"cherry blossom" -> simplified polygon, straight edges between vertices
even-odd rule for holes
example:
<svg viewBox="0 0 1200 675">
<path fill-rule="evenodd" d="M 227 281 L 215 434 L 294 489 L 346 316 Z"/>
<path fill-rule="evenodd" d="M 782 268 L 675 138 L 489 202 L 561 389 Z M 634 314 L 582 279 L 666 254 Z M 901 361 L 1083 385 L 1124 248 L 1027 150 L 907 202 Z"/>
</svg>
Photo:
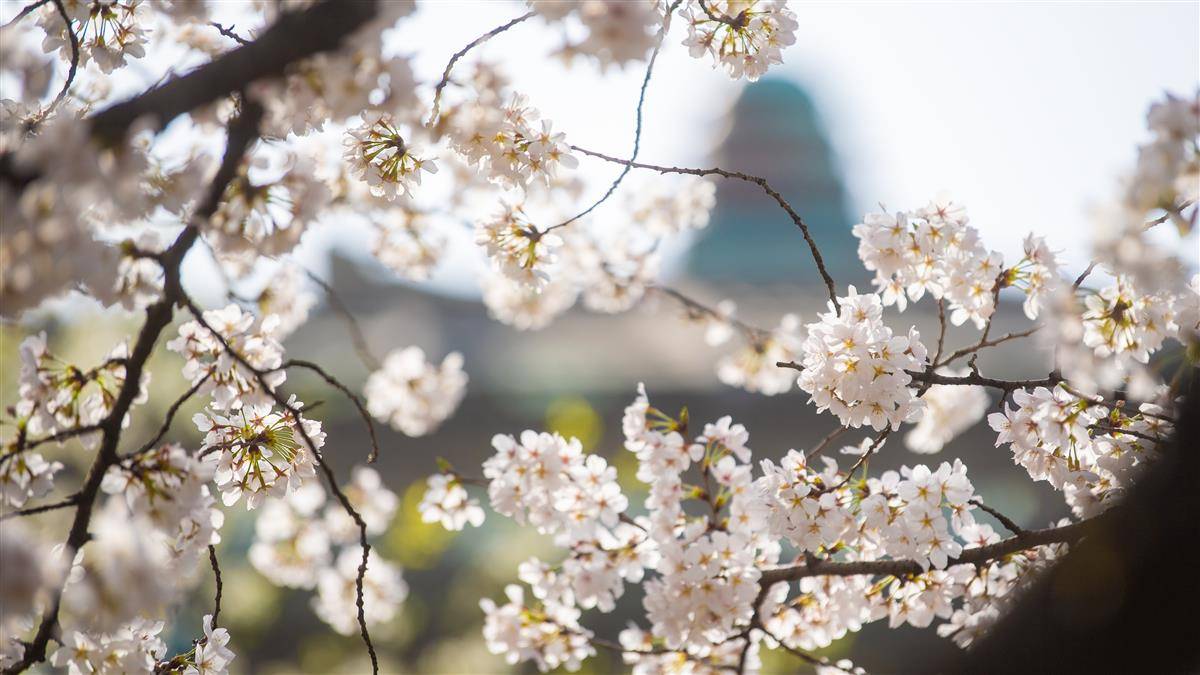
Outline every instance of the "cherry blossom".
<svg viewBox="0 0 1200 675">
<path fill-rule="evenodd" d="M 795 32 L 799 25 L 793 13 L 780 0 L 715 0 L 707 1 L 687 2 L 682 14 L 688 24 L 688 37 L 683 43 L 695 59 L 707 53 L 713 58 L 714 66 L 721 65 L 733 79 L 744 77 L 750 81 L 756 81 L 773 65 L 782 63 L 782 49 L 795 43 Z"/>
<path fill-rule="evenodd" d="M 433 432 L 455 411 L 464 396 L 468 377 L 462 369 L 463 361 L 461 354 L 454 352 L 447 355 L 439 365 L 426 362 L 424 351 L 420 347 L 413 346 L 388 353 L 381 369 L 371 374 L 364 388 L 368 411 L 377 418 L 387 422 L 394 428 L 410 436 L 422 436 Z"/>
<path fill-rule="evenodd" d="M 851 285 L 848 296 L 839 299 L 842 308 L 839 314 L 830 303 L 830 311 L 820 316 L 821 321 L 807 325 L 808 333 L 803 345 L 803 369 L 798 380 L 799 387 L 811 395 L 810 400 L 821 411 L 828 409 L 846 426 L 857 427 L 866 424 L 877 430 L 899 427 L 902 422 L 914 420 L 919 416 L 924 405 L 910 385 L 912 378 L 907 371 L 920 369 L 925 364 L 926 352 L 915 329 L 910 329 L 908 335 L 895 335 L 882 321 L 882 302 L 877 294 L 859 295 Z"/>
</svg>

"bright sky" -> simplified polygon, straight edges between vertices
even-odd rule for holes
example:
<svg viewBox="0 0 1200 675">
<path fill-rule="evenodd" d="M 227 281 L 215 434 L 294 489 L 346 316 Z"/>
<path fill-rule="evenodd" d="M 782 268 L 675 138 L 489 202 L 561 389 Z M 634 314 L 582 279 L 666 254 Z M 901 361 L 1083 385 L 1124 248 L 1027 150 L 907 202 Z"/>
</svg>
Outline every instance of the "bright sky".
<svg viewBox="0 0 1200 675">
<path fill-rule="evenodd" d="M 1079 245 L 1089 237 L 1088 207 L 1112 192 L 1118 174 L 1133 164 L 1135 144 L 1145 138 L 1144 115 L 1148 103 L 1167 89 L 1186 94 L 1200 86 L 1200 3 L 942 3 L 792 2 L 800 23 L 797 44 L 784 52 L 785 65 L 771 72 L 794 77 L 811 90 L 829 126 L 856 209 L 861 212 L 881 202 L 893 209 L 917 207 L 943 189 L 967 204 L 987 243 L 1011 260 L 1019 256 L 1021 238 L 1032 229 L 1047 236 L 1053 247 L 1067 250 L 1072 267 L 1085 266 L 1087 250 Z M 502 58 L 515 85 L 575 143 L 621 156 L 629 152 L 641 66 L 604 74 L 588 63 L 569 71 L 548 56 L 559 36 L 535 18 L 499 36 L 480 49 L 488 58 Z M 677 21 L 656 69 L 647 103 L 642 159 L 657 163 L 702 166 L 723 132 L 720 120 L 741 87 L 703 61 L 693 60 L 681 45 L 683 26 Z M 451 54 L 479 34 L 525 11 L 519 2 L 446 2 L 422 4 L 420 13 L 403 24 L 395 47 L 417 55 L 418 77 L 435 80 Z M 616 174 L 613 166 L 585 159 L 580 168 L 599 185 Z"/>
</svg>

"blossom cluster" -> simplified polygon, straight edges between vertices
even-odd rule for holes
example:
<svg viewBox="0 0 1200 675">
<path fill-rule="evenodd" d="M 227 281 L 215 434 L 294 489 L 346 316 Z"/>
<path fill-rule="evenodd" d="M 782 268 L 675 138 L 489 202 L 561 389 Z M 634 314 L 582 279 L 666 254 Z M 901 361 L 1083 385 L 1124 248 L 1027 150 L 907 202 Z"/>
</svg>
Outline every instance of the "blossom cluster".
<svg viewBox="0 0 1200 675">
<path fill-rule="evenodd" d="M 421 172 L 436 173 L 438 168 L 432 160 L 419 158 L 414 155 L 390 115 L 379 111 L 364 113 L 361 125 L 348 130 L 345 142 L 345 159 L 356 176 L 367 183 L 372 194 L 377 197 L 392 199 L 412 192 L 414 186 L 421 184 Z"/>
<path fill-rule="evenodd" d="M 199 386 L 198 394 L 211 394 L 212 408 L 219 411 L 236 409 L 246 404 L 270 404 L 273 400 L 271 391 L 265 391 L 258 378 L 261 371 L 264 382 L 273 390 L 286 379 L 286 373 L 279 369 L 283 359 L 283 348 L 275 335 L 281 320 L 273 313 L 260 318 L 233 303 L 222 309 L 206 310 L 202 316 L 212 331 L 197 321 L 190 321 L 180 326 L 177 337 L 166 344 L 167 348 L 186 358 L 183 374 L 193 386 Z M 230 349 L 245 359 L 245 365 L 231 354 Z"/>
<path fill-rule="evenodd" d="M 422 436 L 433 432 L 456 410 L 465 393 L 468 377 L 463 370 L 463 357 L 457 352 L 449 353 L 440 364 L 428 363 L 421 347 L 412 346 L 388 353 L 381 368 L 370 375 L 364 387 L 367 409 L 374 416 L 409 436 Z"/>
<path fill-rule="evenodd" d="M 499 434 L 483 467 L 492 509 L 551 536 L 566 555 L 558 564 L 533 558 L 519 565 L 517 578 L 526 585 L 508 585 L 506 604 L 483 599 L 485 642 L 511 664 L 530 661 L 543 671 L 560 667 L 574 670 L 595 651 L 592 631 L 581 624 L 584 610 L 614 611 L 627 583 L 641 583 L 648 629 L 633 625 L 619 636 L 625 660 L 642 673 L 676 663 L 704 673 L 743 665 L 754 673 L 760 643 L 816 650 L 874 620 L 924 627 L 940 619 L 939 631 L 965 646 L 985 632 L 1007 606 L 1022 581 L 1056 555 L 1055 547 L 1036 547 L 996 561 L 968 564 L 955 562 L 967 551 L 1001 540 L 988 524 L 975 520 L 980 501 L 961 461 L 901 468 L 875 477 L 854 477 L 827 457 L 815 468 L 802 453 L 791 449 L 778 463 L 765 459 L 756 477 L 746 428 L 725 415 L 689 441 L 687 411 L 675 417 L 652 406 L 643 388 L 624 414 L 625 447 L 638 457 L 637 479 L 649 485 L 645 516 L 630 517 L 613 468 L 574 439 L 527 430 L 517 438 Z M 796 559 L 839 562 L 906 561 L 923 571 L 902 576 L 804 576 L 793 595 L 788 582 L 763 585 L 763 571 L 779 565 L 785 547 L 800 551 Z M 452 503 L 458 514 L 474 513 L 462 479 L 451 473 L 433 478 L 421 507 L 426 516 L 457 530 L 463 524 L 446 505 Z"/>
<path fill-rule="evenodd" d="M 173 443 L 150 449 L 110 468 L 104 477 L 101 487 L 104 492 L 111 495 L 123 496 L 131 512 L 144 516 L 164 541 L 173 556 L 192 562 L 208 547 L 221 542 L 219 532 L 224 522 L 224 513 L 216 507 L 207 484 L 212 480 L 217 459 L 214 454 L 198 460 L 180 445 Z"/>
<path fill-rule="evenodd" d="M 1052 329 L 1048 340 L 1057 346 L 1061 370 L 1076 387 L 1089 392 L 1123 387 L 1136 400 L 1150 400 L 1155 396 L 1160 379 L 1149 366 L 1150 357 L 1163 348 L 1168 339 L 1175 339 L 1185 347 L 1195 343 L 1200 332 L 1196 317 L 1200 314 L 1200 274 L 1193 277 L 1191 286 L 1181 292 L 1165 291 L 1147 293 L 1136 287 L 1133 275 L 1118 275 L 1107 285 L 1097 290 L 1085 290 L 1082 299 L 1071 293 L 1061 292 L 1054 297 L 1049 323 Z"/>
<path fill-rule="evenodd" d="M 319 421 L 306 418 L 301 414 L 292 412 L 301 410 L 303 405 L 292 396 L 288 400 L 288 409 L 278 411 L 274 403 L 246 404 L 224 413 L 214 410 L 196 413 L 193 420 L 198 430 L 205 435 L 200 453 L 216 455 L 217 462 L 213 476 L 226 506 L 233 505 L 245 497 L 247 509 L 257 508 L 268 496 L 279 497 L 296 490 L 306 480 L 316 476 L 315 454 L 324 445 L 326 436 Z"/>
<path fill-rule="evenodd" d="M 820 315 L 821 321 L 807 325 L 808 333 L 803 344 L 803 368 L 798 380 L 799 387 L 808 393 L 819 411 L 829 410 L 840 419 L 844 426 L 858 427 L 867 424 L 878 431 L 888 427 L 898 429 L 903 422 L 916 420 L 925 406 L 910 385 L 913 379 L 909 372 L 925 366 L 926 351 L 915 328 L 910 328 L 908 335 L 895 335 L 882 321 L 882 302 L 877 294 L 859 295 L 851 285 L 848 296 L 840 298 L 840 312 L 830 303 L 829 312 Z"/>
<path fill-rule="evenodd" d="M 538 110 L 530 105 L 527 97 L 513 93 L 505 105 L 498 107 L 477 104 L 463 107 L 452 116 L 448 132 L 453 147 L 464 160 L 486 172 L 491 179 L 504 186 L 523 187 L 538 179 L 547 184 L 556 177 L 561 167 L 569 169 L 577 167 L 577 160 L 570 152 L 563 133 L 554 131 L 551 120 L 542 119 Z"/>
<path fill-rule="evenodd" d="M 1013 393 L 1014 407 L 1006 406 L 1004 412 L 990 414 L 987 421 L 998 434 L 996 445 L 1010 444 L 1014 462 L 1025 469 L 1033 480 L 1047 482 L 1061 492 L 1075 514 L 1086 518 L 1112 506 L 1160 452 L 1159 444 L 1165 441 L 1174 428 L 1165 415 L 1167 401 L 1141 403 L 1135 412 L 1118 406 L 1111 407 L 1078 395 L 1064 385 L 1050 389 L 1018 390 Z"/>
<path fill-rule="evenodd" d="M 734 79 L 744 77 L 750 81 L 756 81 L 773 65 L 782 63 L 782 49 L 795 43 L 798 22 L 783 0 L 688 0 L 681 16 L 688 22 L 688 36 L 683 43 L 695 59 L 710 54 L 715 66 L 721 66 Z"/>
<path fill-rule="evenodd" d="M 853 233 L 859 240 L 859 256 L 866 268 L 876 274 L 873 282 L 881 293 L 884 305 L 895 304 L 903 312 L 909 300 L 918 301 L 927 291 L 935 298 L 949 302 L 951 323 L 959 326 L 969 319 L 980 329 L 995 310 L 995 291 L 1003 264 L 1000 254 L 985 249 L 976 229 L 970 226 L 965 207 L 942 198 L 911 214 L 904 212 L 866 214 L 863 223 L 854 226 Z"/>
<path fill-rule="evenodd" d="M 274 585 L 316 591 L 311 604 L 316 615 L 340 634 L 350 635 L 358 631 L 356 582 L 363 557 L 358 526 L 340 505 L 327 499 L 325 491 L 315 482 L 310 482 L 283 498 L 268 501 L 256 521 L 254 542 L 250 548 L 249 559 L 256 570 Z M 408 590 L 398 567 L 371 550 L 363 580 L 363 605 L 365 619 L 370 626 L 386 623 L 395 616 Z M 387 530 L 398 507 L 398 497 L 383 485 L 379 474 L 372 468 L 358 466 L 353 470 L 351 482 L 341 490 L 365 523 L 367 536 L 378 536 Z"/>
</svg>

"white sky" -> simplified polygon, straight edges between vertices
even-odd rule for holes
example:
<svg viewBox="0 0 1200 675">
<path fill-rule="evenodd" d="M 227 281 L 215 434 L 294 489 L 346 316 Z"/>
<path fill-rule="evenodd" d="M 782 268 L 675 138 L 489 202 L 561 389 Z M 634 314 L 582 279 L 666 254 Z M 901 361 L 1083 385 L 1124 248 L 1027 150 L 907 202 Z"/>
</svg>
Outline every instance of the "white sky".
<svg viewBox="0 0 1200 675">
<path fill-rule="evenodd" d="M 942 3 L 792 2 L 800 23 L 797 44 L 784 52 L 785 65 L 771 72 L 795 77 L 812 92 L 831 132 L 856 210 L 862 212 L 881 202 L 893 209 L 918 207 L 943 189 L 967 204 L 988 245 L 1012 260 L 1020 254 L 1020 239 L 1030 230 L 1045 234 L 1053 247 L 1067 250 L 1070 265 L 1081 269 L 1087 259 L 1088 207 L 1112 192 L 1117 176 L 1133 163 L 1136 143 L 1145 139 L 1144 116 L 1147 105 L 1166 89 L 1187 94 L 1200 85 L 1200 3 Z M 558 42 L 558 34 L 534 18 L 479 48 L 489 58 L 502 58 L 515 85 L 576 144 L 624 156 L 629 152 L 641 65 L 605 74 L 582 61 L 569 71 L 547 55 Z M 655 163 L 702 166 L 723 132 L 720 119 L 742 85 L 686 54 L 682 22 L 676 22 L 655 72 L 647 102 L 642 160 Z M 435 81 L 450 55 L 476 36 L 524 11 L 521 3 L 448 1 L 422 4 L 419 14 L 404 22 L 395 42 L 398 51 L 417 54 L 417 76 Z M 615 167 L 584 159 L 580 169 L 600 186 L 617 172 Z"/>
</svg>

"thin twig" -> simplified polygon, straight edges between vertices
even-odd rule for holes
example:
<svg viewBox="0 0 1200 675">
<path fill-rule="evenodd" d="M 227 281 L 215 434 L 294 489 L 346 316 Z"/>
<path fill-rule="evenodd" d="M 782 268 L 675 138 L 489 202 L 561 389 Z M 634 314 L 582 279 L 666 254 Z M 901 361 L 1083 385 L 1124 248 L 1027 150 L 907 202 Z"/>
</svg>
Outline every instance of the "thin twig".
<svg viewBox="0 0 1200 675">
<path fill-rule="evenodd" d="M 975 498 L 969 501 L 981 509 L 995 518 L 1007 529 L 1015 535 L 1020 535 L 1026 531 L 1018 525 L 1012 520 L 1002 513 L 986 504 L 979 498 Z"/>
<path fill-rule="evenodd" d="M 40 438 L 27 441 L 16 450 L 7 454 L 0 458 L 0 467 L 11 457 L 22 452 L 33 449 L 43 444 L 52 442 L 61 443 L 71 438 L 95 432 L 100 431 L 100 424 L 90 424 L 83 426 L 74 428 L 58 432 L 54 434 Z"/>
<path fill-rule="evenodd" d="M 220 614 L 223 589 L 223 584 L 221 572 L 216 552 L 215 546 L 209 544 L 208 549 L 210 565 L 214 575 L 215 588 L 214 599 L 214 608 L 211 621 L 212 628 L 216 628 L 218 624 L 218 619 Z"/>
<path fill-rule="evenodd" d="M 431 126 L 436 123 L 440 115 L 440 100 L 443 89 L 449 82 L 451 72 L 456 63 L 471 50 L 491 38 L 534 16 L 536 12 L 530 11 L 483 34 L 452 55 L 446 66 L 440 79 L 435 88 L 430 117 L 425 126 Z"/>
<path fill-rule="evenodd" d="M 31 13 L 51 1 L 49 0 L 38 0 L 23 8 L 13 19 L 12 19 L 2 27 L 6 29 L 17 23 Z"/>
<path fill-rule="evenodd" d="M 361 637 L 367 648 L 372 666 L 372 672 L 377 675 L 379 671 L 378 657 L 366 623 L 364 583 L 371 547 L 368 541 L 367 524 L 337 483 L 336 476 L 302 422 L 302 410 L 287 399 L 266 380 L 267 371 L 256 368 L 227 341 L 225 337 L 207 322 L 202 311 L 189 296 L 183 294 L 180 301 L 198 322 L 216 338 L 226 353 L 240 365 L 253 374 L 262 390 L 270 395 L 276 403 L 290 413 L 296 421 L 295 427 L 325 476 L 328 488 L 358 527 L 360 544 L 363 552 L 356 579 L 356 595 L 357 617 Z"/>
<path fill-rule="evenodd" d="M 212 375 L 212 370 L 206 374 L 182 395 L 172 403 L 162 424 L 154 436 L 135 451 L 127 455 L 126 459 L 135 458 L 153 449 L 168 432 L 179 409 L 193 396 L 199 391 Z"/>
<path fill-rule="evenodd" d="M 998 338 L 990 340 L 985 340 L 970 346 L 957 350 L 946 357 L 939 365 L 945 366 L 960 358 L 974 353 L 984 348 L 992 347 L 1011 340 L 1027 337 L 1035 333 L 1042 327 L 1039 325 L 1023 331 L 1012 332 Z"/>
<path fill-rule="evenodd" d="M 65 29 L 69 38 L 71 49 L 71 59 L 67 78 L 56 97 L 40 117 L 44 118 L 52 112 L 67 95 L 75 79 L 79 63 L 79 41 L 62 0 L 53 0 L 55 6 L 65 25 Z"/>
<path fill-rule="evenodd" d="M 211 26 L 217 29 L 220 34 L 244 46 L 249 45 L 251 42 L 243 38 L 234 32 L 236 27 L 233 25 L 226 27 L 217 22 L 209 22 Z"/>
<path fill-rule="evenodd" d="M 683 0 L 676 0 L 668 6 L 654 46 L 645 71 L 636 108 L 636 119 L 633 149 L 630 157 L 631 161 L 636 160 L 639 153 L 643 126 L 643 108 L 649 84 L 657 58 L 660 52 L 674 12 Z M 561 222 L 546 229 L 547 232 L 566 226 L 577 220 L 586 216 L 610 198 L 633 168 L 631 164 L 626 164 L 616 178 L 601 197 L 581 212 Z"/>
<path fill-rule="evenodd" d="M 714 319 L 728 323 L 736 328 L 744 334 L 748 341 L 754 344 L 760 344 L 771 335 L 769 331 L 751 325 L 730 316 L 726 316 L 709 306 L 702 303 L 674 288 L 658 285 L 648 286 L 649 291 L 657 292 L 667 296 L 683 305 L 691 318 L 698 318 L 708 316 Z"/>
<path fill-rule="evenodd" d="M 0 514 L 0 521 L 7 520 L 13 518 L 30 516 L 42 513 L 70 507 L 78 504 L 80 498 L 79 494 L 74 494 L 60 501 L 33 507 L 29 507 L 2 514 Z"/>
<path fill-rule="evenodd" d="M 362 328 L 352 313 L 336 291 L 329 283 L 310 270 L 305 269 L 305 274 L 315 283 L 322 288 L 332 308 L 341 315 L 347 326 L 356 353 L 359 359 L 368 370 L 374 371 L 382 368 L 379 360 L 371 351 Z"/>
<path fill-rule="evenodd" d="M 866 463 L 869 457 L 876 453 L 892 432 L 892 426 L 887 426 L 876 437 L 872 445 L 861 454 L 858 459 L 847 472 L 844 478 L 837 484 L 830 488 L 830 491 L 835 491 L 849 482 L 855 472 Z"/>
<path fill-rule="evenodd" d="M 373 420 L 361 399 L 346 386 L 318 365 L 309 361 L 297 359 L 290 359 L 280 366 L 280 370 L 296 367 L 307 369 L 315 373 L 346 396 L 357 409 L 368 430 L 372 449 L 367 459 L 368 463 L 373 463 L 377 460 L 380 451 Z"/>
<path fill-rule="evenodd" d="M 837 313 L 840 314 L 840 305 L 837 298 L 836 286 L 826 267 L 822 256 L 809 230 L 808 226 L 787 201 L 763 178 L 743 173 L 716 168 L 703 169 L 661 166 L 622 159 L 573 145 L 570 148 L 586 155 L 610 162 L 653 171 L 664 174 L 680 174 L 702 176 L 713 175 L 740 180 L 758 185 L 766 194 L 776 201 L 800 230 L 809 248 L 815 264 L 824 282 L 832 305 Z"/>
<path fill-rule="evenodd" d="M 806 462 L 819 454 L 831 443 L 849 430 L 849 428 L 844 426 L 838 426 L 825 436 L 805 457 Z"/>
</svg>

